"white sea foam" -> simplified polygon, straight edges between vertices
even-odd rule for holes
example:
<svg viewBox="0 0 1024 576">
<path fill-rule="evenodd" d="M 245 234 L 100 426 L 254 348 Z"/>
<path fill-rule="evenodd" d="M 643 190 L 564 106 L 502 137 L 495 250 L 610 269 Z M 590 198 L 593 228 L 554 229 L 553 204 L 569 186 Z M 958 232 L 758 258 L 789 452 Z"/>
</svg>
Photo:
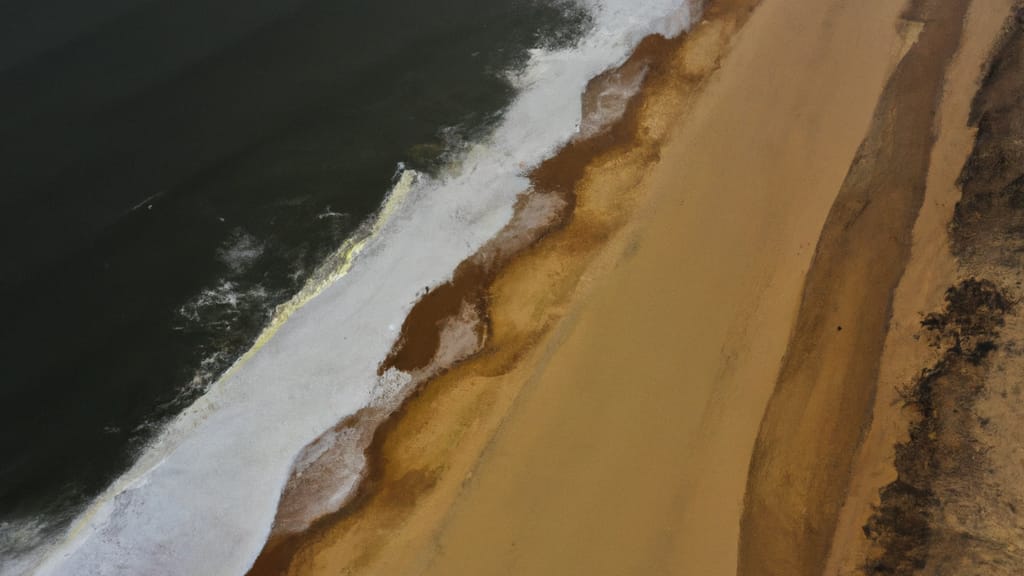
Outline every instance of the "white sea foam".
<svg viewBox="0 0 1024 576">
<path fill-rule="evenodd" d="M 640 39 L 651 33 L 677 35 L 689 25 L 691 16 L 683 0 L 582 0 L 592 12 L 594 26 L 574 49 L 536 50 L 514 81 L 521 91 L 489 138 L 470 147 L 449 176 L 437 180 L 405 173 L 369 237 L 343 247 L 334 263 L 280 313 L 252 350 L 167 428 L 137 462 L 74 522 L 63 541 L 53 547 L 38 568 L 39 574 L 142 575 L 242 574 L 248 569 L 268 536 L 282 489 L 298 457 L 300 467 L 330 447 L 309 444 L 364 407 L 390 404 L 405 391 L 411 378 L 392 374 L 383 382 L 375 372 L 397 337 L 397 329 L 424 287 L 447 281 L 455 267 L 508 223 L 517 197 L 529 184 L 523 173 L 573 137 L 580 122 L 580 97 L 590 78 L 623 61 Z M 240 253 L 247 258 L 253 252 L 244 242 Z M 345 434 L 323 442 L 346 442 Z M 464 341 L 471 333 L 452 332 Z M 357 476 L 359 466 L 351 466 L 348 473 Z"/>
<path fill-rule="evenodd" d="M 590 100 L 584 103 L 584 112 L 579 131 L 579 138 L 588 138 L 597 134 L 610 126 L 623 115 L 630 101 L 640 88 L 648 70 L 644 69 L 627 72 L 620 69 L 616 70 L 604 77 L 597 89 L 591 88 L 592 94 L 588 94 Z"/>
</svg>

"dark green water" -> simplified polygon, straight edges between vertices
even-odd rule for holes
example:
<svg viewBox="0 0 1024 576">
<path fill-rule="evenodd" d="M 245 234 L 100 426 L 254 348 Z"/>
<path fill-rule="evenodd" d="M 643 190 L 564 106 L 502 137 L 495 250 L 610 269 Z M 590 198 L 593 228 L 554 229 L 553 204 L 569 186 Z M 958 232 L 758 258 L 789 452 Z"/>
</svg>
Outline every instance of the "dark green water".
<svg viewBox="0 0 1024 576">
<path fill-rule="evenodd" d="M 487 130 L 514 95 L 502 72 L 523 64 L 530 46 L 570 43 L 585 23 L 581 13 L 543 0 L 0 0 L 0 294 L 4 307 L 0 333 L 0 557 L 32 544 L 11 528 L 17 520 L 44 514 L 53 519 L 72 513 L 123 470 L 160 425 L 190 403 L 250 344 L 277 305 L 292 295 L 318 263 L 379 207 L 400 161 L 428 171 L 443 162 L 444 153 Z"/>
</svg>

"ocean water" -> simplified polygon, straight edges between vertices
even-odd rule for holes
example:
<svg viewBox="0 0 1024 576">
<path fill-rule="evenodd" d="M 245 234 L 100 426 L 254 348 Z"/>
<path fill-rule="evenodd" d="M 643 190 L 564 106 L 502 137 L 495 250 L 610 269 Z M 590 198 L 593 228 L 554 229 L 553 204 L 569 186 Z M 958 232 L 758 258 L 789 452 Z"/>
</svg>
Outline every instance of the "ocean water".
<svg viewBox="0 0 1024 576">
<path fill-rule="evenodd" d="M 189 405 L 251 343 L 277 306 L 304 284 L 316 266 L 374 213 L 390 188 L 399 161 L 429 172 L 494 123 L 515 92 L 504 74 L 524 64 L 532 47 L 570 43 L 585 25 L 580 12 L 551 2 L 280 0 L 6 0 L 0 3 L 0 114 L 0 291 L 5 307 L 0 340 L 0 555 L 32 542 L 9 527 L 19 520 L 70 515 L 128 466 L 163 423 Z"/>
<path fill-rule="evenodd" d="M 690 11 L 682 0 L 433 2 L 106 0 L 90 11 L 69 0 L 0 6 L 0 126 L 0 199 L 5 269 L 0 284 L 9 310 L 0 335 L 2 459 L 0 480 L 0 572 L 40 571 L 61 574 L 240 574 L 251 564 L 270 530 L 281 489 L 302 449 L 343 418 L 369 405 L 390 406 L 408 389 L 409 374 L 375 375 L 405 315 L 424 287 L 435 286 L 508 221 L 517 195 L 529 188 L 524 173 L 577 133 L 581 94 L 589 78 L 622 61 L 647 33 L 677 34 L 689 25 Z M 361 455 L 354 452 L 346 473 L 358 475 Z"/>
</svg>

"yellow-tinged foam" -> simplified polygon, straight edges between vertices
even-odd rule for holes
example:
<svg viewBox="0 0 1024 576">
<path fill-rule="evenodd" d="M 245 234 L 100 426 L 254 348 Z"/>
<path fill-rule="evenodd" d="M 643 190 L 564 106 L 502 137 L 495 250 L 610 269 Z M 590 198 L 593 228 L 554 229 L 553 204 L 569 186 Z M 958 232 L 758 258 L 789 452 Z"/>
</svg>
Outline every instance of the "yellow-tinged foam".
<svg viewBox="0 0 1024 576">
<path fill-rule="evenodd" d="M 358 256 L 370 240 L 380 233 L 386 223 L 405 199 L 419 177 L 419 173 L 413 170 L 403 170 L 400 176 L 373 220 L 369 230 L 364 234 L 357 233 L 347 240 L 318 267 L 301 290 L 286 302 L 277 306 L 270 321 L 255 340 L 253 344 L 218 380 L 222 380 L 232 374 L 269 341 L 284 324 L 290 316 L 332 284 L 347 274 Z"/>
</svg>

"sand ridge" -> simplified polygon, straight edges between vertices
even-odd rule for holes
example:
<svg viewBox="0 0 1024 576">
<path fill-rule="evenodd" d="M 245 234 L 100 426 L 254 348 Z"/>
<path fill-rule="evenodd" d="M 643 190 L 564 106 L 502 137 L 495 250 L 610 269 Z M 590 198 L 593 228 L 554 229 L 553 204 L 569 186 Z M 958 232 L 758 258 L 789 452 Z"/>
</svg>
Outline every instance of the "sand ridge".
<svg viewBox="0 0 1024 576">
<path fill-rule="evenodd" d="M 339 566 L 381 568 L 367 559 L 394 562 L 382 549 L 394 547 L 395 538 L 381 539 L 379 528 L 350 531 L 353 521 L 393 529 L 400 520 L 408 526 L 421 526 L 405 517 L 431 511 L 431 500 L 453 497 L 449 490 L 433 489 L 436 483 L 450 490 L 461 474 L 437 468 L 439 461 L 465 474 L 526 380 L 524 355 L 546 349 L 541 341 L 565 314 L 574 293 L 587 291 L 584 273 L 641 196 L 632 192 L 647 167 L 655 160 L 667 128 L 661 117 L 646 111 L 664 109 L 666 100 L 683 106 L 716 65 L 719 47 L 739 24 L 733 19 L 736 3 L 723 2 L 710 9 L 699 33 L 688 37 L 686 50 L 677 51 L 679 41 L 652 36 L 643 41 L 628 62 L 611 76 L 631 75 L 642 68 L 648 85 L 661 87 L 631 101 L 622 120 L 594 137 L 576 141 L 535 171 L 532 178 L 542 193 L 561 195 L 572 210 L 570 222 L 566 211 L 538 245 L 499 260 L 473 258 L 459 267 L 467 269 L 433 297 L 429 293 L 403 326 L 403 337 L 388 361 L 419 368 L 436 350 L 436 335 L 429 333 L 460 300 L 472 307 L 487 307 L 486 344 L 471 362 L 459 365 L 422 387 L 379 431 L 371 445 L 370 472 L 354 501 L 333 518 L 326 519 L 300 537 L 270 543 L 250 573 L 276 573 L 300 565 L 326 532 L 352 536 L 329 548 Z M 592 190 L 582 202 L 573 189 L 591 162 L 608 164 L 601 191 Z M 405 335 L 426 331 L 428 338 L 409 347 Z M 590 83 L 599 90 L 606 74 Z M 438 413 L 453 414 L 453 418 L 435 419 Z M 654 93 L 663 102 L 651 107 Z M 436 481 L 443 471 L 447 483 Z"/>
</svg>

